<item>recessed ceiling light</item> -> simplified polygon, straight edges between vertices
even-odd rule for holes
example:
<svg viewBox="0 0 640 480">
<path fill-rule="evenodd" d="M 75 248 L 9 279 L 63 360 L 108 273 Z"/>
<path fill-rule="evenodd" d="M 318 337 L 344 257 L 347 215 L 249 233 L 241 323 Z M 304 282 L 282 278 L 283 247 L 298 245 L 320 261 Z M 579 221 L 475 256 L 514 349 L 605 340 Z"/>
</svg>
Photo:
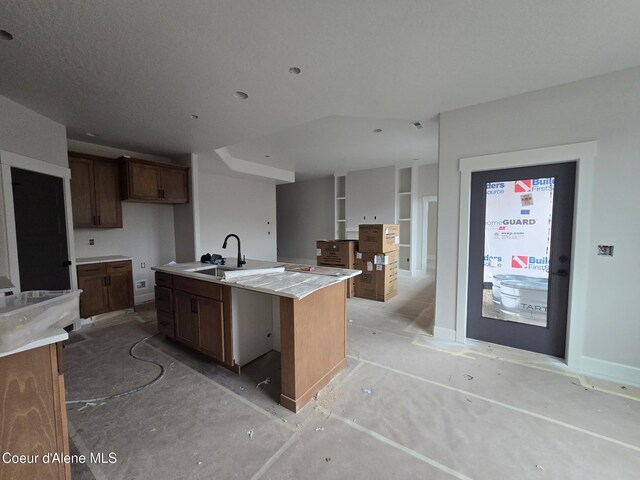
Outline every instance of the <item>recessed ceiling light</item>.
<svg viewBox="0 0 640 480">
<path fill-rule="evenodd" d="M 87 132 L 86 135 L 90 137 L 99 137 L 99 135 L 91 132 Z"/>
<path fill-rule="evenodd" d="M 382 131 L 382 129 L 378 128 L 376 129 L 374 129 L 373 132 L 376 133 L 381 133 Z"/>
<path fill-rule="evenodd" d="M 265 155 L 265 158 L 270 158 L 270 155 Z"/>
<path fill-rule="evenodd" d="M 236 91 L 233 95 L 234 95 L 234 97 L 239 99 L 243 99 L 243 100 L 248 98 L 248 94 L 244 92 L 240 91 Z"/>
<path fill-rule="evenodd" d="M 0 39 L 5 40 L 13 40 L 13 38 L 14 38 L 12 34 L 5 30 L 0 30 Z"/>
<path fill-rule="evenodd" d="M 198 115 L 192 114 L 191 113 L 191 118 L 194 119 L 198 119 L 199 117 Z"/>
<path fill-rule="evenodd" d="M 290 67 L 288 71 L 289 71 L 290 74 L 294 74 L 297 75 L 301 73 L 301 69 L 298 67 Z"/>
<path fill-rule="evenodd" d="M 423 128 L 423 124 L 419 121 L 415 121 L 417 122 L 413 122 L 414 127 L 417 129 L 421 129 Z"/>
</svg>

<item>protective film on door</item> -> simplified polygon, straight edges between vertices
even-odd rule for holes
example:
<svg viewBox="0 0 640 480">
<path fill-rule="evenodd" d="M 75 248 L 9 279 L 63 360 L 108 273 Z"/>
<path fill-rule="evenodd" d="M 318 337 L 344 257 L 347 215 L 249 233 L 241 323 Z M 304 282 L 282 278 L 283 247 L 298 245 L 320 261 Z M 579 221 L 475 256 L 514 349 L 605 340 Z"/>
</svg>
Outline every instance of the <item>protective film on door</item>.
<svg viewBox="0 0 640 480">
<path fill-rule="evenodd" d="M 554 177 L 546 178 L 529 178 L 510 181 L 486 182 L 485 201 L 484 250 L 482 317 L 543 327 L 547 328 L 547 308 L 554 187 Z"/>
</svg>

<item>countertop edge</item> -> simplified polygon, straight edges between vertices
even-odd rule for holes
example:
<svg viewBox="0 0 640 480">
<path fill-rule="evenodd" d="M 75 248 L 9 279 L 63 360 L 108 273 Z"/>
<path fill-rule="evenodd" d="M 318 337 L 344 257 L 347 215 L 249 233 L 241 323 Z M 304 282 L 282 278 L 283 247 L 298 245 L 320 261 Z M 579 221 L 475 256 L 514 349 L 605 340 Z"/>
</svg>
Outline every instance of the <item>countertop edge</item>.
<svg viewBox="0 0 640 480">
<path fill-rule="evenodd" d="M 103 256 L 89 257 L 75 258 L 75 265 L 82 265 L 98 263 L 107 263 L 112 262 L 132 260 L 132 257 L 116 255 L 112 255 L 108 256 Z"/>
<path fill-rule="evenodd" d="M 66 340 L 70 337 L 64 329 L 60 328 L 58 329 L 53 329 L 43 332 L 41 337 L 26 344 L 16 349 L 6 352 L 0 353 L 0 358 L 36 348 Z"/>
</svg>

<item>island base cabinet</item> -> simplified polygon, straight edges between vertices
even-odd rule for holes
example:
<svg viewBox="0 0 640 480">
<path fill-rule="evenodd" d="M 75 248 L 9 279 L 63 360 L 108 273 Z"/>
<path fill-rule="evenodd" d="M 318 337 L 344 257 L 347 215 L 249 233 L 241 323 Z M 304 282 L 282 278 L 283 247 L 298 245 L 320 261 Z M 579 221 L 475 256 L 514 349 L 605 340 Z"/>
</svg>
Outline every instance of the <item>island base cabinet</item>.
<svg viewBox="0 0 640 480">
<path fill-rule="evenodd" d="M 0 478 L 20 480 L 71 479 L 70 463 L 43 463 L 43 455 L 57 453 L 61 455 L 68 455 L 69 451 L 64 382 L 63 376 L 60 372 L 61 355 L 55 343 L 0 358 L 0 396 L 2 403 L 0 410 L 0 454 L 7 452 L 17 455 L 37 456 L 35 463 L 24 464 L 0 461 Z"/>
<path fill-rule="evenodd" d="M 174 291 L 175 305 L 175 339 L 221 362 L 225 360 L 224 353 L 223 302 L 180 291 Z"/>
<path fill-rule="evenodd" d="M 312 399 L 316 393 L 329 383 L 331 379 L 347 366 L 346 351 L 346 294 L 347 282 L 340 282 L 317 291 L 302 299 L 282 298 L 280 303 L 281 369 L 282 390 L 280 400 L 281 405 L 294 412 L 298 411 Z"/>
</svg>

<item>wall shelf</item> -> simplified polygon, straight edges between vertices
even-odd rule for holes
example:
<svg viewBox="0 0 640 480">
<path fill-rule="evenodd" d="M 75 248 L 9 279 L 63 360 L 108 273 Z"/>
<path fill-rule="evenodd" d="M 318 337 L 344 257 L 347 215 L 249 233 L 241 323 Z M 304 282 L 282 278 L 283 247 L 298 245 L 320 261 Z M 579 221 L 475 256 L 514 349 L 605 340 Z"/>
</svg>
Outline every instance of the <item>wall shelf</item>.
<svg viewBox="0 0 640 480">
<path fill-rule="evenodd" d="M 335 227 L 335 239 L 346 239 L 346 175 L 336 175 L 334 178 L 334 185 L 335 207 L 334 211 Z"/>
<path fill-rule="evenodd" d="M 411 247 L 415 244 L 415 228 L 416 224 L 414 202 L 416 178 L 414 167 L 404 167 L 396 169 L 396 220 L 399 225 L 400 234 L 399 257 L 399 271 L 412 274 L 415 268 L 415 247 Z"/>
</svg>

